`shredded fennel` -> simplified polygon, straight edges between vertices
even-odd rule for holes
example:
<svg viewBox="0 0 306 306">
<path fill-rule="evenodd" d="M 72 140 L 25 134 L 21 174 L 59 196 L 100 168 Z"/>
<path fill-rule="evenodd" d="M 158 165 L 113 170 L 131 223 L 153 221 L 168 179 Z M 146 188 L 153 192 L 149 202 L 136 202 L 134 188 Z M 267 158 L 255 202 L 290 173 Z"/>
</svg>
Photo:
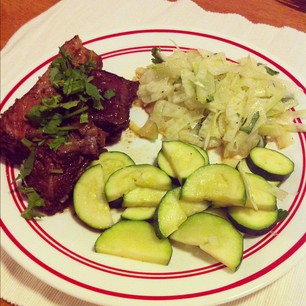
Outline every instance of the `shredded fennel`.
<svg viewBox="0 0 306 306">
<path fill-rule="evenodd" d="M 298 105 L 297 98 L 298 90 L 292 85 L 278 77 L 277 73 L 249 56 L 241 59 L 237 62 L 228 61 L 224 53 L 213 53 L 203 50 L 192 50 L 185 52 L 178 48 L 168 56 L 158 53 L 158 61 L 146 67 L 137 69 L 136 73 L 139 83 L 138 97 L 149 114 L 149 119 L 156 123 L 159 132 L 168 140 L 180 140 L 197 145 L 206 150 L 212 148 L 222 148 L 223 158 L 230 158 L 236 156 L 246 157 L 249 151 L 264 139 L 276 141 L 280 149 L 292 143 L 291 132 L 306 131 L 306 125 L 294 120 L 300 116 L 305 117 L 306 111 L 292 111 L 292 108 Z"/>
</svg>

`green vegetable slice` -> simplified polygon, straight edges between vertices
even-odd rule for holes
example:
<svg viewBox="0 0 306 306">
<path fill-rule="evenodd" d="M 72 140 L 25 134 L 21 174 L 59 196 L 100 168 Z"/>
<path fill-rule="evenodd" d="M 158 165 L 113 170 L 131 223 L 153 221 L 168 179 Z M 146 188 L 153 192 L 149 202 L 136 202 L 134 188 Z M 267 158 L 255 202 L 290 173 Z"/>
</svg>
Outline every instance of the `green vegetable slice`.
<svg viewBox="0 0 306 306">
<path fill-rule="evenodd" d="M 152 225 L 145 221 L 121 220 L 109 229 L 103 232 L 95 242 L 95 251 L 98 253 L 113 255 L 141 261 L 166 265 L 169 263 L 172 255 L 172 247 L 168 239 L 159 239 L 156 235 Z"/>
</svg>

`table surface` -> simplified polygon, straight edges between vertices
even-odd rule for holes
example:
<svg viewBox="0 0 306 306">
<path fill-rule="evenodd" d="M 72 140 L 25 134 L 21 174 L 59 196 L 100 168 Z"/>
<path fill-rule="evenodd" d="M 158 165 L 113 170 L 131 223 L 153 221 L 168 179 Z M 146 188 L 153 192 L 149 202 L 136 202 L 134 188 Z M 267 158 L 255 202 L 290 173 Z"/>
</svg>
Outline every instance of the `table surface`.
<svg viewBox="0 0 306 306">
<path fill-rule="evenodd" d="M 246 5 L 246 0 L 218 0 L 214 1 L 208 0 L 192 0 L 207 11 L 223 13 L 236 13 L 245 17 L 249 20 L 255 23 L 263 23 L 278 27 L 288 26 L 304 32 L 306 32 L 306 2 L 303 0 L 267 0 L 263 1 L 255 0 L 248 0 Z M 58 2 L 60 0 L 46 0 L 42 1 L 32 0 L 1 0 L 1 50 L 14 33 L 24 24 L 28 21 L 34 18 Z M 1 299 L 0 302 L 1 306 L 11 305 Z"/>
<path fill-rule="evenodd" d="M 306 2 L 303 0 L 267 0 L 263 1 L 255 0 L 248 0 L 246 5 L 246 0 L 219 0 L 215 1 L 207 0 L 193 0 L 195 2 L 206 10 L 215 12 L 228 13 L 236 13 L 246 17 L 246 18 L 255 23 L 263 23 L 272 25 L 278 27 L 287 26 L 306 32 Z M 46 0 L 42 1 L 28 0 L 1 0 L 1 49 L 3 48 L 11 36 L 25 23 L 58 2 L 60 0 Z"/>
</svg>

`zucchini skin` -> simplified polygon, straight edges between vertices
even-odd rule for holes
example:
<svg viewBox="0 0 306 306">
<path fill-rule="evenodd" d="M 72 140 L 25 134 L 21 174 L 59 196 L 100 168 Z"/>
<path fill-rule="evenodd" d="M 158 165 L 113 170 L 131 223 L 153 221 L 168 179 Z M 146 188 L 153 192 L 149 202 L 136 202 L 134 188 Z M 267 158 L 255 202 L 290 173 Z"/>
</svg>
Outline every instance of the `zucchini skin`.
<svg viewBox="0 0 306 306">
<path fill-rule="evenodd" d="M 232 209 L 238 209 L 236 208 L 228 208 L 227 211 L 227 216 L 228 220 L 232 223 L 235 228 L 241 232 L 251 236 L 260 236 L 265 234 L 269 232 L 275 227 L 278 222 L 278 221 L 277 214 L 278 216 L 277 210 L 275 216 L 275 217 L 269 225 L 263 226 L 258 226 L 257 228 L 241 224 L 243 222 L 239 222 L 232 212 Z M 252 209 L 250 208 L 240 208 L 243 209 Z M 268 213 L 266 212 L 264 211 L 264 213 Z M 270 213 L 272 212 L 267 212 Z"/>
<path fill-rule="evenodd" d="M 275 152 L 275 154 L 279 155 L 283 155 L 285 159 L 290 160 L 286 156 L 281 153 L 278 152 L 271 149 L 255 147 L 255 148 L 251 150 L 250 154 L 246 157 L 245 161 L 251 172 L 252 172 L 263 177 L 267 180 L 273 182 L 282 182 L 286 180 L 291 174 L 294 170 L 294 164 L 291 160 L 292 164 L 292 169 L 285 174 L 282 174 L 272 173 L 264 169 L 256 164 L 253 159 L 253 155 L 255 154 L 256 150 L 266 150 L 271 153 Z M 271 160 L 272 165 L 273 164 L 273 160 Z"/>
<path fill-rule="evenodd" d="M 268 181 L 275 182 L 282 182 L 286 180 L 290 175 L 291 173 L 287 175 L 281 175 L 273 174 L 255 165 L 251 159 L 249 155 L 246 159 L 247 166 L 249 167 L 250 171 L 264 178 Z"/>
</svg>

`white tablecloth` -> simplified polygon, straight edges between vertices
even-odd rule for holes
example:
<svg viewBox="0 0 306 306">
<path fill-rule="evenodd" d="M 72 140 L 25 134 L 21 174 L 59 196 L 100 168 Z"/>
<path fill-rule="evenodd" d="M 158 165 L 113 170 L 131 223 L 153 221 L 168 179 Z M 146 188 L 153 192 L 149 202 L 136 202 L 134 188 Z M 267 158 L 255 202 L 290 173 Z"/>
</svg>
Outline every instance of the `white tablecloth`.
<svg viewBox="0 0 306 306">
<path fill-rule="evenodd" d="M 292 67 L 301 77 L 305 85 L 306 69 L 306 34 L 288 27 L 278 28 L 261 24 L 253 24 L 243 17 L 236 14 L 223 14 L 207 12 L 189 0 L 181 0 L 174 2 L 159 0 L 146 1 L 136 0 L 91 0 L 87 1 L 71 0 L 63 0 L 44 13 L 23 26 L 11 39 L 2 51 L 1 68 L 1 77 L 4 85 L 14 80 L 14 74 L 17 69 L 21 76 L 28 72 L 30 67 L 34 67 L 54 54 L 54 46 L 60 46 L 65 41 L 77 34 L 82 38 L 88 40 L 106 33 L 112 33 L 130 28 L 167 27 L 178 27 L 187 29 L 203 29 L 207 32 L 217 33 L 223 36 L 229 35 L 264 50 Z M 1 297 L 10 302 L 19 305 L 91 305 L 61 292 L 44 283 L 17 264 L 5 251 L 1 248 Z M 301 306 L 306 305 L 306 260 L 303 260 L 287 274 L 265 288 L 248 296 L 225 305 L 231 306 L 256 305 L 283 306 Z M 2 100 L 5 93 L 1 92 Z"/>
</svg>

